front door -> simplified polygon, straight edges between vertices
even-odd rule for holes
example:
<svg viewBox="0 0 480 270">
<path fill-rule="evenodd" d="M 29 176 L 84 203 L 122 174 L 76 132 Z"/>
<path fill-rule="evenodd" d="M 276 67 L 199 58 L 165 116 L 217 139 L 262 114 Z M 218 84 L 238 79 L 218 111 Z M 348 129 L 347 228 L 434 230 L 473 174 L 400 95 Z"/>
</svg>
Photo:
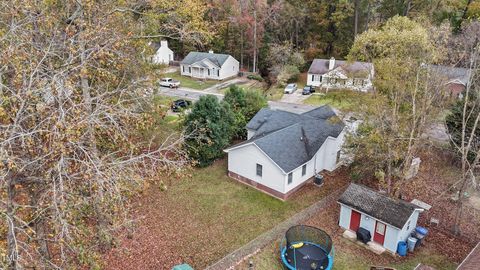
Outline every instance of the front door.
<svg viewBox="0 0 480 270">
<path fill-rule="evenodd" d="M 357 232 L 358 229 L 360 225 L 361 214 L 360 213 L 353 210 L 351 212 L 350 226 L 350 230 Z"/>
<path fill-rule="evenodd" d="M 386 231 L 386 226 L 385 224 L 378 221 L 376 221 L 376 223 L 374 235 L 373 239 L 374 241 L 375 242 L 382 245 L 384 244 L 385 235 Z"/>
</svg>

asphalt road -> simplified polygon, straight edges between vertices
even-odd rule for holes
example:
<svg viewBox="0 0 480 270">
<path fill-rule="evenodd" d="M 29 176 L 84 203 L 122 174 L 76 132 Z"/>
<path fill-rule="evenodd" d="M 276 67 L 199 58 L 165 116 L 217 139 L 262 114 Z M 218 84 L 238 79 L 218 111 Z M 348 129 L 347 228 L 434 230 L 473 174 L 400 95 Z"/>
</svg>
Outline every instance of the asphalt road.
<svg viewBox="0 0 480 270">
<path fill-rule="evenodd" d="M 181 87 L 176 89 L 172 89 L 164 87 L 159 87 L 159 94 L 167 96 L 189 99 L 194 101 L 198 100 L 201 96 L 209 94 L 217 96 L 217 98 L 222 99 L 224 95 L 216 93 L 210 93 L 202 91 Z M 316 107 L 315 106 L 302 104 L 291 103 L 276 101 L 269 101 L 268 103 L 270 108 L 288 111 L 296 113 L 302 113 L 310 110 Z"/>
</svg>

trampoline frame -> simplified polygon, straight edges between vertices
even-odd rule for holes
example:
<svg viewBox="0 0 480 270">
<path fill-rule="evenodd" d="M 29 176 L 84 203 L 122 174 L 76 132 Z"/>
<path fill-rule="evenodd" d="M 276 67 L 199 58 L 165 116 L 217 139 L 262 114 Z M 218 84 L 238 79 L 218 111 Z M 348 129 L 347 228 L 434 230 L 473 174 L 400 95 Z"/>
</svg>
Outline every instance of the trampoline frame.
<svg viewBox="0 0 480 270">
<path fill-rule="evenodd" d="M 288 262 L 286 255 L 288 250 L 293 244 L 302 243 L 314 246 L 322 250 L 326 256 L 328 260 L 328 264 L 326 268 L 323 270 L 330 270 L 333 268 L 334 248 L 333 243 L 332 243 L 330 248 L 330 252 L 329 252 L 319 244 L 318 243 L 314 243 L 310 241 L 302 241 L 298 238 L 296 242 L 291 242 L 289 247 L 288 245 L 286 237 L 285 237 L 282 242 L 280 249 L 281 255 L 281 259 L 284 266 L 290 270 L 297 270 L 296 265 L 293 265 Z M 327 233 L 322 230 L 321 229 L 310 226 L 302 225 L 298 225 L 290 228 L 289 230 L 293 228 L 294 227 L 304 227 L 317 230 L 320 231 L 325 234 L 329 237 Z M 295 260 L 293 264 L 296 264 Z M 292 259 L 296 260 L 296 258 Z"/>
</svg>

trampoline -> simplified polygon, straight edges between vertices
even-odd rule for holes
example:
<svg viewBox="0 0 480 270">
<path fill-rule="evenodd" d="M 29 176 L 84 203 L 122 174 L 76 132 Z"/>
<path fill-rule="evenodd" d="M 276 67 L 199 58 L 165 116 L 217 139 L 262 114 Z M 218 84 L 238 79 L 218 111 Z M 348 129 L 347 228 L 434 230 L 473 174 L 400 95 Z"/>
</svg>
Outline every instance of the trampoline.
<svg viewBox="0 0 480 270">
<path fill-rule="evenodd" d="M 285 267 L 290 270 L 331 270 L 333 266 L 333 245 L 330 236 L 324 231 L 314 227 L 303 225 L 298 225 L 290 228 L 286 233 L 285 238 L 282 242 L 280 249 L 281 249 L 281 258 Z"/>
</svg>

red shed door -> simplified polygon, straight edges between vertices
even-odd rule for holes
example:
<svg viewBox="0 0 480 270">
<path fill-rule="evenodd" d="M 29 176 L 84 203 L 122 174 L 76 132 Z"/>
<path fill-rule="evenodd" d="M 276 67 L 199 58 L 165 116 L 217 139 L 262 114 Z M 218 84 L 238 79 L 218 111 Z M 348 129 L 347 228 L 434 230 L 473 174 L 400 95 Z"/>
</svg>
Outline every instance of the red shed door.
<svg viewBox="0 0 480 270">
<path fill-rule="evenodd" d="M 378 221 L 376 223 L 374 236 L 373 238 L 374 242 L 375 242 L 382 245 L 384 244 L 385 235 L 386 231 L 386 226 L 385 224 Z"/>
<path fill-rule="evenodd" d="M 355 232 L 357 231 L 360 225 L 361 214 L 360 213 L 353 210 L 352 210 L 351 214 L 350 225 L 350 230 L 354 231 Z"/>
</svg>

